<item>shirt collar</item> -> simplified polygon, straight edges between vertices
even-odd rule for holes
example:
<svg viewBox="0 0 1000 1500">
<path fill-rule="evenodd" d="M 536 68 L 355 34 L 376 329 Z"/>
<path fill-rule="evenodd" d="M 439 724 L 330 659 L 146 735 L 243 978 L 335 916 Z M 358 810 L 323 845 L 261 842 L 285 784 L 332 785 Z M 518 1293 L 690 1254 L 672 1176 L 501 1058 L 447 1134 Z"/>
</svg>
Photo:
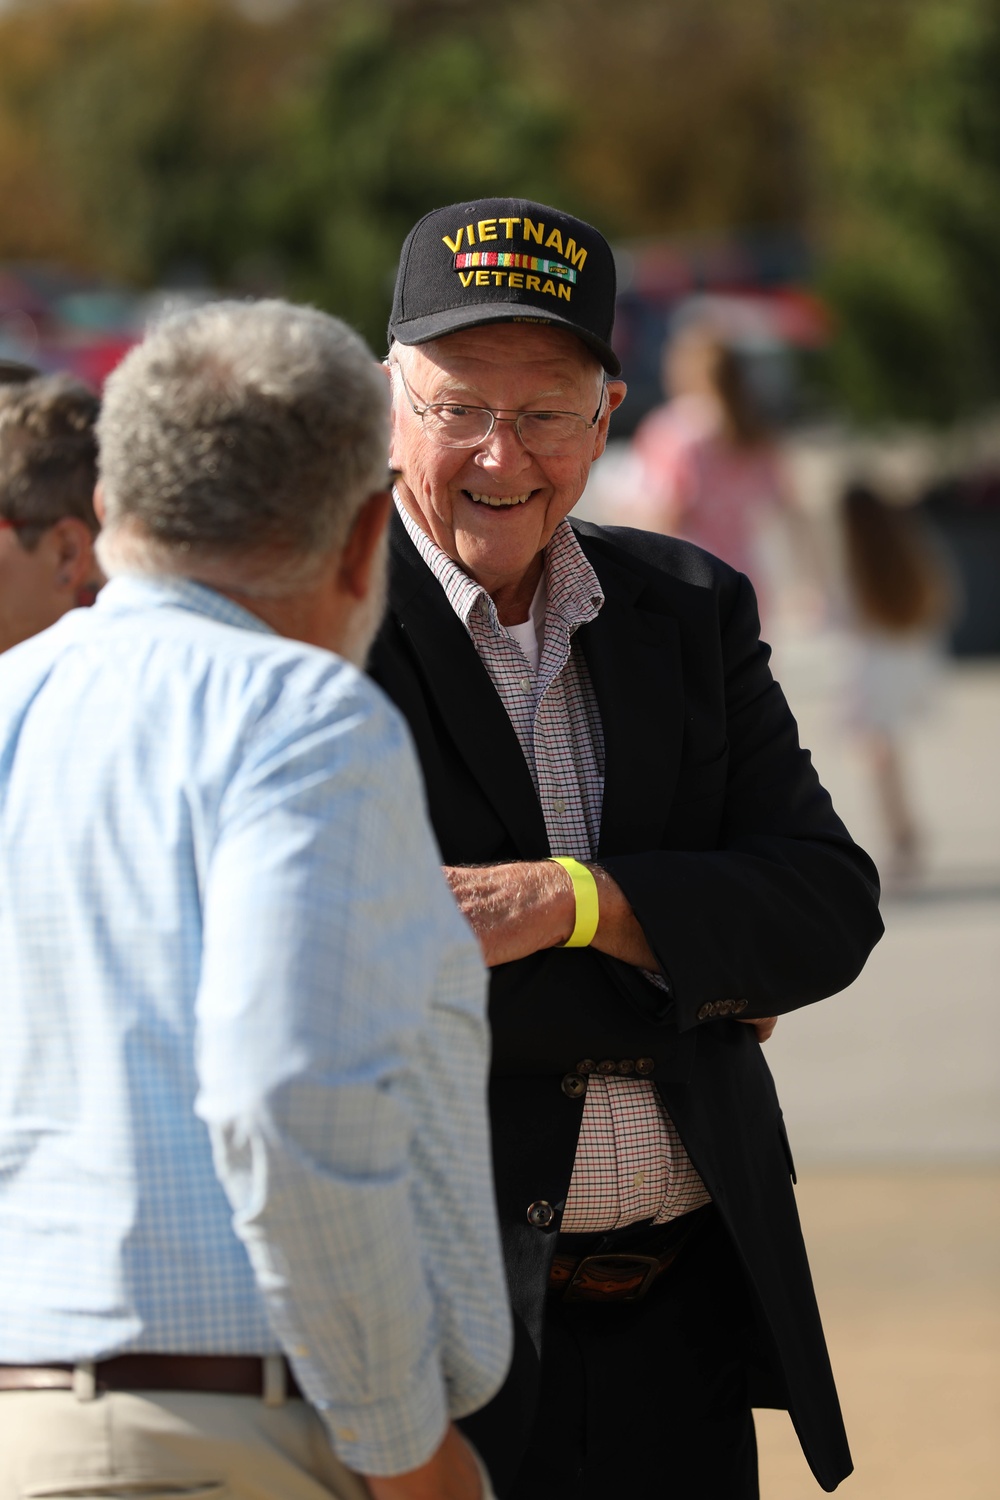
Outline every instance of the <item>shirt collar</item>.
<svg viewBox="0 0 1000 1500">
<path fill-rule="evenodd" d="M 546 620 L 555 615 L 570 629 L 594 619 L 605 601 L 599 581 L 568 521 L 565 517 L 557 527 L 545 550 L 547 595 Z M 405 508 L 394 490 L 394 499 L 402 521 L 421 558 L 441 585 L 451 606 L 467 628 L 473 611 L 479 609 L 497 631 L 500 627 L 494 603 L 484 588 L 476 582 L 426 534 Z"/>
<path fill-rule="evenodd" d="M 171 575 L 142 575 L 133 573 L 116 575 L 102 589 L 93 607 L 101 613 L 124 614 L 146 609 L 168 607 L 183 609 L 234 627 L 264 633 L 274 634 L 272 627 L 250 611 L 212 588 L 189 579 Z"/>
</svg>

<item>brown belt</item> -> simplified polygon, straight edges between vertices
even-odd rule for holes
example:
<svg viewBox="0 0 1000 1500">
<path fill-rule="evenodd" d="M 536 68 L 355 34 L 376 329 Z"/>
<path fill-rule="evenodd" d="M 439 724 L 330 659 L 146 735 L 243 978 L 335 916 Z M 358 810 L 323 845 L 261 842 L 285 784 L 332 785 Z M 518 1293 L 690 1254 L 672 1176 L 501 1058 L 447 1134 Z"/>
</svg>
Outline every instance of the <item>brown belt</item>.
<svg viewBox="0 0 1000 1500">
<path fill-rule="evenodd" d="M 557 1251 L 554 1257 L 549 1279 L 549 1292 L 563 1301 L 635 1302 L 645 1296 L 655 1282 L 676 1260 L 693 1235 L 708 1222 L 706 1209 L 699 1209 L 647 1234 L 645 1245 L 641 1234 L 628 1236 L 628 1247 L 616 1252 L 613 1248 L 582 1255 Z M 603 1238 L 614 1242 L 615 1234 Z"/>
<path fill-rule="evenodd" d="M 134 1390 L 184 1391 L 261 1397 L 265 1395 L 265 1361 L 259 1357 L 136 1353 L 127 1354 L 96 1362 L 93 1368 L 97 1392 Z M 75 1389 L 75 1367 L 66 1363 L 41 1366 L 0 1365 L 0 1391 L 57 1390 Z M 285 1395 L 291 1398 L 302 1394 L 290 1367 L 284 1361 Z"/>
</svg>

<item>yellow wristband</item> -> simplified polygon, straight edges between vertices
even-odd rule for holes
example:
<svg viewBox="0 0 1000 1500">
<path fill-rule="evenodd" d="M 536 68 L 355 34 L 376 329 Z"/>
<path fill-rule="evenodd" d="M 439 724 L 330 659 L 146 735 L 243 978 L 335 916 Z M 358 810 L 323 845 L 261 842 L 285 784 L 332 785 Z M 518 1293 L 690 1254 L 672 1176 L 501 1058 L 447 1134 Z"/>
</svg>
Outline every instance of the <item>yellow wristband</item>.
<svg viewBox="0 0 1000 1500">
<path fill-rule="evenodd" d="M 576 904 L 575 928 L 562 947 L 588 947 L 596 934 L 599 923 L 599 895 L 596 880 L 591 870 L 575 859 L 564 857 L 551 857 L 552 861 L 561 865 L 568 873 L 572 880 Z"/>
</svg>

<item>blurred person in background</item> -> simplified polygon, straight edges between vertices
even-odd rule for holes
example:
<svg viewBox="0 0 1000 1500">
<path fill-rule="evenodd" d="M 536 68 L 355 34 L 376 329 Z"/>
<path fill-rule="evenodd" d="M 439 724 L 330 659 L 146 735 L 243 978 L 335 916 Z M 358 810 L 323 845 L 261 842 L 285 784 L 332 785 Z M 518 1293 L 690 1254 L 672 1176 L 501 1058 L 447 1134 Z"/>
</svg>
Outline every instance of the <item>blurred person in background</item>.
<svg viewBox="0 0 1000 1500">
<path fill-rule="evenodd" d="M 903 882 L 920 872 L 921 835 L 904 768 L 903 742 L 907 729 L 926 709 L 938 684 L 944 655 L 945 630 L 954 610 L 955 588 L 952 576 L 911 506 L 887 501 L 869 485 L 855 482 L 846 487 L 840 506 L 846 586 L 846 617 L 853 636 L 853 657 L 849 685 L 848 716 L 852 728 L 858 733 L 869 765 L 889 846 L 888 880 Z"/>
<path fill-rule="evenodd" d="M 0 653 L 48 627 L 75 606 L 91 602 L 102 580 L 94 549 L 98 523 L 93 504 L 97 458 L 95 427 L 99 411 L 98 396 L 66 375 L 28 377 L 0 384 Z"/>
<path fill-rule="evenodd" d="M 662 380 L 667 402 L 649 413 L 638 426 L 632 441 L 634 494 L 625 500 L 621 518 L 635 525 L 692 541 L 747 575 L 753 581 L 762 617 L 766 618 L 771 605 L 765 536 L 776 519 L 787 523 L 795 549 L 803 554 L 809 576 L 816 573 L 809 535 L 792 497 L 774 438 L 757 409 L 739 355 L 712 326 L 697 322 L 683 328 L 664 345 Z"/>
<path fill-rule="evenodd" d="M 475 1455 L 450 1421 L 484 1403 L 503 1380 L 509 1357 L 509 1318 L 497 1240 L 485 1101 L 488 1049 L 482 958 L 441 874 L 412 748 L 401 717 L 360 670 L 384 603 L 388 384 L 364 343 L 342 323 L 312 310 L 268 302 L 216 304 L 163 321 L 109 378 L 100 426 L 104 566 L 111 580 L 95 603 L 0 657 L 0 951 L 3 955 L 0 1067 L 0 1500 L 33 1494 L 225 1495 L 236 1500 L 476 1500 L 490 1493 Z"/>
<path fill-rule="evenodd" d="M 721 560 L 671 537 L 570 519 L 626 389 L 611 341 L 616 289 L 613 252 L 596 228 L 554 208 L 520 199 L 484 199 L 435 210 L 414 226 L 402 249 L 389 330 L 395 489 L 389 607 L 369 668 L 410 721 L 448 879 L 490 965 L 493 1062 L 490 1095 L 498 1200 L 515 1322 L 515 1359 L 504 1391 L 465 1425 L 503 1495 L 519 1500 L 754 1500 L 759 1491 L 752 1405 L 787 1405 L 818 1482 L 832 1490 L 852 1466 L 798 1222 L 780 1110 L 761 1047 L 776 1017 L 847 986 L 880 936 L 876 871 L 835 814 L 767 664 L 751 583 Z"/>
</svg>

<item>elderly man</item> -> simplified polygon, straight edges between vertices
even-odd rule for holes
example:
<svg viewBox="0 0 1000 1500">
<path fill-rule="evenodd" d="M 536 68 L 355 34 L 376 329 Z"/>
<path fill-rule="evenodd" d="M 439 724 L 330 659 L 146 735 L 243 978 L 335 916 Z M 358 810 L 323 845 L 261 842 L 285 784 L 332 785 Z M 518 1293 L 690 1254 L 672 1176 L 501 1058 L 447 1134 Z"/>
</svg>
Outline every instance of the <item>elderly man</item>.
<svg viewBox="0 0 1000 1500">
<path fill-rule="evenodd" d="M 92 547 L 98 526 L 93 506 L 97 451 L 95 428 L 100 403 L 94 394 L 67 376 L 55 376 L 5 380 L 0 368 L 0 652 L 46 628 L 84 599 L 89 602 L 101 578 Z"/>
<path fill-rule="evenodd" d="M 819 1483 L 832 1490 L 851 1466 L 794 1205 L 782 1116 L 760 1047 L 777 1015 L 834 993 L 852 981 L 881 932 L 875 870 L 835 815 L 768 667 L 750 584 L 718 559 L 669 538 L 568 522 L 625 389 L 610 341 L 616 288 L 611 250 L 593 227 L 536 202 L 494 199 L 437 209 L 416 225 L 403 248 L 389 332 L 396 498 L 389 611 L 370 668 L 407 716 L 417 744 L 447 876 L 492 969 L 494 1165 L 515 1322 L 515 1360 L 504 1392 L 468 1425 L 489 1462 L 499 1494 L 549 1499 L 738 1500 L 758 1494 L 751 1404 L 787 1404 Z"/>
<path fill-rule="evenodd" d="M 395 710 L 357 669 L 382 611 L 388 391 L 369 350 L 340 322 L 277 302 L 210 306 L 162 323 L 109 380 L 100 430 L 105 527 L 99 552 L 111 581 L 92 610 L 76 612 L 0 661 L 0 950 L 3 954 L 3 1046 L 0 1050 L 0 1500 L 31 1494 L 232 1496 L 255 1500 L 474 1500 L 486 1493 L 476 1456 L 449 1421 L 489 1400 L 507 1371 L 510 1332 L 492 1198 L 485 1100 L 487 1040 L 483 962 L 441 874 L 408 735 Z"/>
</svg>

